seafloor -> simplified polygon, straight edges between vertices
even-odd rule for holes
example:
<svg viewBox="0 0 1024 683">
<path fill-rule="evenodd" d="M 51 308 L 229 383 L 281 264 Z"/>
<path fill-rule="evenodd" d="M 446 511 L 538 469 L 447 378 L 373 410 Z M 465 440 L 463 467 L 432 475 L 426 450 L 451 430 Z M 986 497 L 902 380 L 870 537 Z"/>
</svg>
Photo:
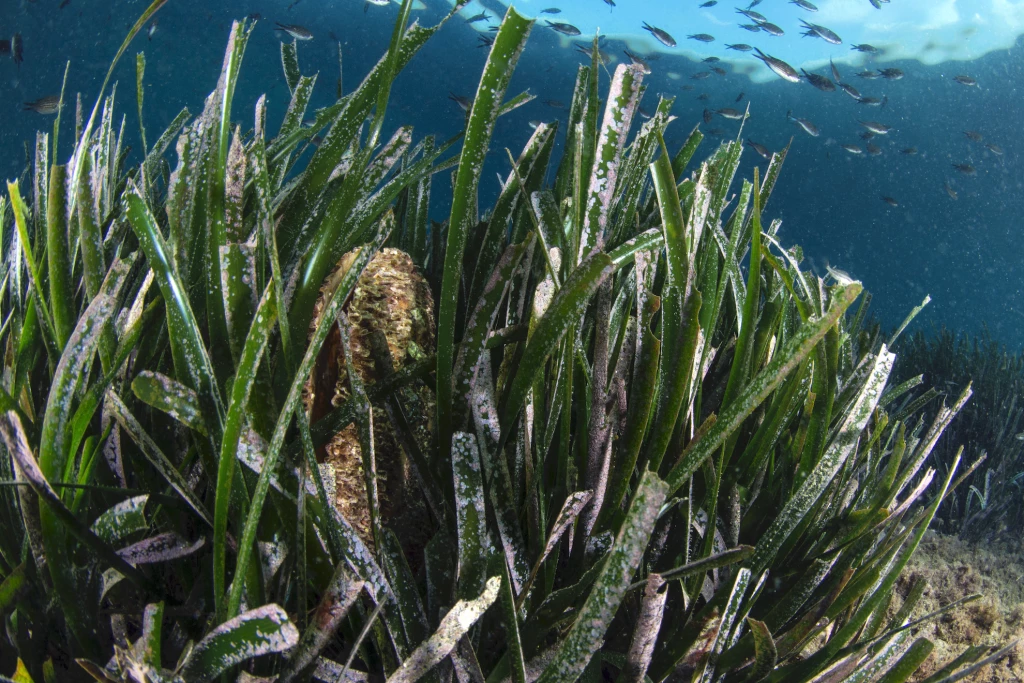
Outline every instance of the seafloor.
<svg viewBox="0 0 1024 683">
<path fill-rule="evenodd" d="M 999 662 L 961 680 L 977 683 L 995 683 L 1024 681 L 1024 541 L 1005 541 L 993 543 L 975 544 L 929 531 L 898 582 L 890 609 L 891 615 L 899 610 L 905 595 L 916 577 L 923 577 L 929 583 L 912 617 L 916 619 L 968 594 L 982 593 L 984 597 L 925 626 L 920 634 L 936 643 L 933 653 L 910 681 L 922 681 L 970 645 L 983 644 L 1001 647 L 1015 640 L 1021 639 L 1014 652 Z"/>
</svg>

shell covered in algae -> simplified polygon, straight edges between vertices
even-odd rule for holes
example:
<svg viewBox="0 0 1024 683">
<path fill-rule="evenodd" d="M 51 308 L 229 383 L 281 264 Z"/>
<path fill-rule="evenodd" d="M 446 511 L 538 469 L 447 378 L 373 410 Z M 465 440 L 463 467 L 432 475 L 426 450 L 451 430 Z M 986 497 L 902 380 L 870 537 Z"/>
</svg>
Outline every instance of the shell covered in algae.
<svg viewBox="0 0 1024 683">
<path fill-rule="evenodd" d="M 367 386 L 384 378 L 389 370 L 377 366 L 373 350 L 373 334 L 378 329 L 386 340 L 394 371 L 399 370 L 416 358 L 435 351 L 435 329 L 433 300 L 428 283 L 407 253 L 387 247 L 376 254 L 360 276 L 350 300 L 342 307 L 349 324 L 349 347 L 354 369 Z M 430 517 L 407 456 L 402 449 L 383 406 L 373 406 L 373 429 L 381 523 L 396 532 L 411 564 L 415 566 L 431 530 Z M 350 423 L 317 452 L 328 494 L 334 497 L 336 507 L 370 548 L 374 547 L 362 452 L 356 425 Z M 349 398 L 350 387 L 340 331 L 334 326 L 323 346 L 303 396 L 312 424 Z M 434 404 L 432 391 L 421 385 L 402 394 L 403 406 L 416 439 L 422 444 L 429 441 Z M 356 251 L 344 255 L 322 286 L 310 330 L 319 324 L 329 295 L 355 259 Z"/>
</svg>

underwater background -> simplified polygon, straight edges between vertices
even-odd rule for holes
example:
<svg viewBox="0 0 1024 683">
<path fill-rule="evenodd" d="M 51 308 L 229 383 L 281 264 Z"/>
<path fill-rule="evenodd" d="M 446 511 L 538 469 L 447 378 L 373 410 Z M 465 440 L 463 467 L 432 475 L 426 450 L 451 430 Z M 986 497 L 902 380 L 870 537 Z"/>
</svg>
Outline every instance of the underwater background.
<svg viewBox="0 0 1024 683">
<path fill-rule="evenodd" d="M 1024 347 L 1024 261 L 1020 241 L 1023 206 L 1021 122 L 1024 111 L 1024 58 L 1017 39 L 1024 28 L 1024 3 L 1011 0 L 895 0 L 872 7 L 873 0 L 819 0 L 815 13 L 783 0 L 764 0 L 751 7 L 786 32 L 781 36 L 748 32 L 737 25 L 751 22 L 729 1 L 702 8 L 697 0 L 558 0 L 516 2 L 517 10 L 539 18 L 512 82 L 511 92 L 528 89 L 537 99 L 499 120 L 481 189 L 480 206 L 491 206 L 500 188 L 496 175 L 511 167 L 502 149 L 520 150 L 531 133 L 530 121 L 565 120 L 578 65 L 590 60 L 575 47 L 588 45 L 599 28 L 610 71 L 628 48 L 651 63 L 642 109 L 653 112 L 659 96 L 676 97 L 668 147 L 677 148 L 696 123 L 715 144 L 715 135 L 736 136 L 740 122 L 713 113 L 718 109 L 751 109 L 742 136 L 775 151 L 793 140 L 783 177 L 766 211 L 769 217 L 782 219 L 781 243 L 801 246 L 810 266 L 822 276 L 829 265 L 860 279 L 874 296 L 871 309 L 885 327 L 893 327 L 928 294 L 933 301 L 917 321 L 917 329 L 975 333 L 983 329 L 1010 348 Z M 344 93 L 353 89 L 388 45 L 397 7 L 347 0 L 212 1 L 170 0 L 128 52 L 146 52 L 145 124 L 152 138 L 186 106 L 195 115 L 215 85 L 231 20 L 259 14 L 236 99 L 235 119 L 250 127 L 255 99 L 266 92 L 272 129 L 283 114 L 290 96 L 280 67 L 280 42 L 291 38 L 275 29 L 275 22 L 307 27 L 314 39 L 298 43 L 302 71 L 320 73 L 311 108 L 335 101 L 341 44 Z M 147 4 L 141 0 L 3 0 L 0 4 L 0 36 L 22 35 L 24 63 L 0 56 L 0 174 L 9 179 L 23 173 L 34 132 L 50 125 L 51 117 L 23 109 L 23 103 L 59 93 L 66 63 L 68 102 L 80 91 L 88 108 L 119 43 Z M 481 40 L 505 10 L 502 3 L 473 1 L 461 11 L 466 20 L 484 12 L 485 20 L 448 22 L 396 80 L 387 126 L 412 125 L 417 136 L 435 134 L 444 140 L 462 129 L 465 114 L 450 95 L 472 98 L 487 51 Z M 752 55 L 725 46 L 745 43 L 831 79 L 830 57 L 848 85 L 883 104 L 870 107 L 839 90 L 827 92 L 776 77 Z M 116 74 L 127 144 L 140 149 L 133 59 L 124 59 Z M 844 38 L 840 46 L 800 35 L 800 19 L 830 27 Z M 413 15 L 428 26 L 451 9 L 446 0 L 426 0 Z M 437 220 L 446 217 L 451 183 L 434 182 L 431 206 Z M 668 49 L 642 28 L 642 21 L 670 32 L 679 45 Z M 75 116 L 67 115 L 60 135 L 61 157 L 70 154 Z M 881 122 L 893 130 L 865 141 L 859 120 Z M 571 39 L 546 27 L 545 20 L 573 24 L 583 34 Z M 858 77 L 856 73 L 896 68 L 904 73 L 898 80 Z M 786 118 L 788 113 L 815 123 L 821 135 L 813 138 Z M 741 175 L 766 162 L 752 149 L 746 150 Z M 850 48 L 868 42 L 884 52 L 876 57 Z M 706 32 L 716 40 L 704 43 L 685 36 Z M 968 75 L 977 85 L 957 83 L 957 75 Z M 953 165 L 970 165 L 973 174 L 960 173 Z M 857 145 L 864 153 L 847 152 L 843 145 Z"/>
</svg>

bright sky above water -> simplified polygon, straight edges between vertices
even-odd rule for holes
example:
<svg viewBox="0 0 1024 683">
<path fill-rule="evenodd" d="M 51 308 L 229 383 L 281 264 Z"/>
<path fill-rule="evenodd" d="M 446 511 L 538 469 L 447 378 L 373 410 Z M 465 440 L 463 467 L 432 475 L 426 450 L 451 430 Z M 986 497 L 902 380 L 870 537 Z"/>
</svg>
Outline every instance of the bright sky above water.
<svg viewBox="0 0 1024 683">
<path fill-rule="evenodd" d="M 862 63 L 865 57 L 849 48 L 852 44 L 868 43 L 885 51 L 885 61 L 912 59 L 927 64 L 974 60 L 992 51 L 1009 48 L 1024 31 L 1024 0 L 894 0 L 878 10 L 867 0 L 814 0 L 820 11 L 811 13 L 785 0 L 765 0 L 753 9 L 787 32 L 780 37 L 743 30 L 739 23 L 752 23 L 734 9 L 747 6 L 747 1 L 720 0 L 714 7 L 700 9 L 701 0 L 619 0 L 613 9 L 601 0 L 519 0 L 513 3 L 492 0 L 488 6 L 514 4 L 517 10 L 529 16 L 571 24 L 579 28 L 583 35 L 573 40 L 584 40 L 599 30 L 602 35 L 624 40 L 640 53 L 666 52 L 694 57 L 716 56 L 749 67 L 751 78 L 758 82 L 776 78 L 749 55 L 726 49 L 726 44 L 743 43 L 752 45 L 797 67 L 820 68 L 831 57 L 838 63 Z M 830 45 L 821 39 L 802 37 L 800 19 L 830 28 L 842 38 L 843 45 Z M 666 48 L 641 28 L 644 21 L 668 32 L 677 41 L 677 48 Z M 714 43 L 701 43 L 686 36 L 703 32 L 715 36 Z M 474 0 L 463 11 L 466 17 L 483 11 L 479 0 Z M 563 10 L 557 15 L 539 13 L 550 6 Z M 485 32 L 488 23 L 479 22 L 476 28 Z"/>
</svg>

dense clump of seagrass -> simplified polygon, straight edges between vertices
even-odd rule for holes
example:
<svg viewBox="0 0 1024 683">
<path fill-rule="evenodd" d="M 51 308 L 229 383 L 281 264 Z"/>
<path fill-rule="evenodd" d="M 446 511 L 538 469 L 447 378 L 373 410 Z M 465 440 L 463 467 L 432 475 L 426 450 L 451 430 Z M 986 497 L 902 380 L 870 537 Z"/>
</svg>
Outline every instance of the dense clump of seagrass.
<svg viewBox="0 0 1024 683">
<path fill-rule="evenodd" d="M 173 681 L 251 680 L 526 681 L 904 681 L 932 649 L 908 621 L 914 599 L 892 620 L 885 615 L 894 584 L 942 501 L 964 475 L 956 460 L 941 475 L 928 466 L 929 455 L 970 392 L 928 421 L 889 411 L 907 387 L 888 387 L 895 355 L 861 328 L 865 307 L 848 317 L 862 285 L 835 272 L 827 282 L 801 270 L 799 250 L 779 246 L 779 221 L 761 222 L 786 152 L 734 188 L 743 146 L 737 137 L 695 163 L 700 131 L 670 152 L 664 141 L 672 100 L 634 131 L 645 74 L 640 66 L 618 65 L 605 92 L 597 62 L 579 68 L 561 161 L 553 159 L 556 125 L 540 124 L 510 169 L 495 205 L 479 216 L 477 190 L 496 119 L 531 98 L 505 92 L 533 23 L 509 9 L 497 33 L 462 135 L 442 142 L 403 127 L 381 136 L 393 78 L 438 28 L 410 24 L 411 0 L 400 8 L 389 50 L 357 88 L 304 122 L 315 78 L 301 74 L 295 43 L 281 48 L 291 103 L 275 136 L 261 98 L 252 119 L 231 106 L 252 23 L 234 24 L 218 86 L 196 118 L 183 112 L 132 167 L 112 96 L 79 113 L 74 153 L 62 158 L 56 136 L 39 135 L 33 164 L 0 204 L 3 243 L 0 344 L 4 351 L 0 510 L 0 666 L 28 680 Z M 429 221 L 431 177 L 457 167 L 448 220 Z M 934 681 L 1003 654 L 978 648 L 948 664 Z M 341 484 L 327 454 L 346 433 Z M 416 507 L 393 511 L 397 476 Z M 408 313 L 409 344 L 387 336 Z M 400 271 L 406 285 L 392 288 L 382 278 Z M 156 0 L 128 38 L 165 2 Z M 382 254 L 402 267 L 378 267 Z"/>
<path fill-rule="evenodd" d="M 894 371 L 899 381 L 910 381 L 918 385 L 905 396 L 926 417 L 935 413 L 938 397 L 955 393 L 970 383 L 975 395 L 947 432 L 947 437 L 937 445 L 932 457 L 939 470 L 948 468 L 956 456 L 959 443 L 969 458 L 986 457 L 984 464 L 938 508 L 936 519 L 938 529 L 973 540 L 1017 539 L 1024 524 L 1024 424 L 1024 354 L 1009 351 L 985 333 L 977 336 L 957 335 L 944 329 L 932 336 L 920 332 L 906 338 L 899 346 L 900 360 Z"/>
</svg>

